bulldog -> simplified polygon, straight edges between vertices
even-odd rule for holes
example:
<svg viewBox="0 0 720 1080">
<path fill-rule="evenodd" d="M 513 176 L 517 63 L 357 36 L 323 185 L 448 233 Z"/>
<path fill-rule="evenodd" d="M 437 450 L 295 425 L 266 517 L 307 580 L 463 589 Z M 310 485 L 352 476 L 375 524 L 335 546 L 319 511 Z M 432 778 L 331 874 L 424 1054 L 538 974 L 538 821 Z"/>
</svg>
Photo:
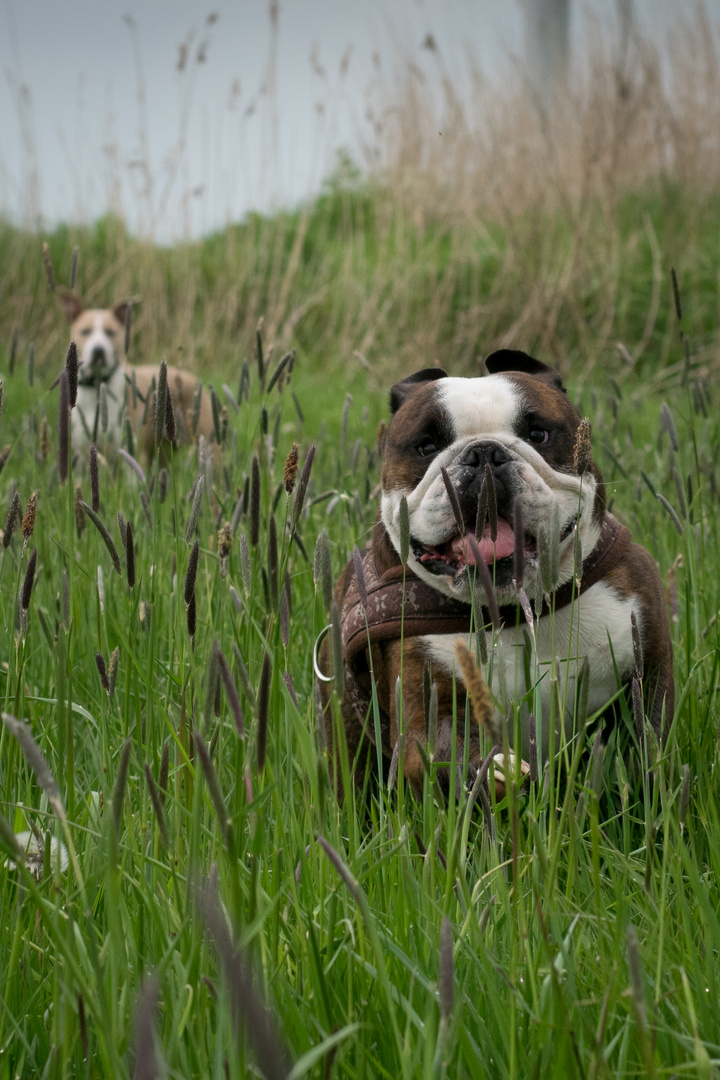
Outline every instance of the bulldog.
<svg viewBox="0 0 720 1080">
<path fill-rule="evenodd" d="M 130 303 L 119 303 L 108 309 L 86 309 L 82 300 L 69 291 L 57 289 L 58 301 L 71 327 L 71 338 L 78 348 L 78 386 L 77 403 L 71 414 L 73 447 L 76 453 L 94 442 L 110 457 L 116 456 L 121 442 L 124 416 L 128 416 L 135 436 L 139 438 L 140 448 L 150 459 L 154 451 L 154 389 L 158 375 L 158 365 L 131 366 L 125 361 L 126 320 L 130 317 Z M 199 383 L 192 373 L 168 366 L 168 384 L 174 409 L 178 442 L 191 442 L 193 431 L 211 441 L 214 431 L 212 410 L 208 394 L 202 388 L 199 413 L 195 419 L 195 393 Z M 106 431 L 100 430 L 100 401 L 103 386 L 106 398 L 108 417 Z"/>
<path fill-rule="evenodd" d="M 346 565 L 336 589 L 344 659 L 345 691 L 341 710 L 351 765 L 364 738 L 374 744 L 378 728 L 371 704 L 371 672 L 377 686 L 383 759 L 391 760 L 402 728 L 404 756 L 399 765 L 415 790 L 422 794 L 424 766 L 428 761 L 423 676 L 428 664 L 438 691 L 438 722 L 434 761 L 467 763 L 470 784 L 483 762 L 481 732 L 472 720 L 466 725 L 466 691 L 456 649 L 459 637 L 476 654 L 500 724 L 506 725 L 508 742 L 526 763 L 533 752 L 543 761 L 572 737 L 580 700 L 588 717 L 604 709 L 616 716 L 613 704 L 641 667 L 645 712 L 661 740 L 673 717 L 672 645 L 664 592 L 654 559 L 606 509 L 602 478 L 591 458 L 589 434 L 555 370 L 520 351 L 502 350 L 487 357 L 487 376 L 456 379 L 439 368 L 425 369 L 394 385 L 390 394 L 391 419 L 383 441 L 381 508 L 373 536 L 361 559 Z M 332 710 L 325 711 L 328 742 L 334 750 Z M 447 787 L 449 770 L 439 767 L 438 777 Z M 638 626 L 634 648 L 631 614 Z M 402 694 L 395 692 L 400 673 Z"/>
</svg>

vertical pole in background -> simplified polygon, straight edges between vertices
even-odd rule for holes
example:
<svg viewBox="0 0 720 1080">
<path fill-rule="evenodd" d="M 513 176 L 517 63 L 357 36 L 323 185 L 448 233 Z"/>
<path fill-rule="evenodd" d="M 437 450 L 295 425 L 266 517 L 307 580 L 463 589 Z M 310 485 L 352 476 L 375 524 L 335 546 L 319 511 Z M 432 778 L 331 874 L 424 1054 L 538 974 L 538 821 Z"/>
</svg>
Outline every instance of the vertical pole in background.
<svg viewBox="0 0 720 1080">
<path fill-rule="evenodd" d="M 554 100 L 567 84 L 569 43 L 570 0 L 525 0 L 525 51 L 528 76 L 533 91 L 540 99 L 545 107 L 551 107 Z"/>
</svg>

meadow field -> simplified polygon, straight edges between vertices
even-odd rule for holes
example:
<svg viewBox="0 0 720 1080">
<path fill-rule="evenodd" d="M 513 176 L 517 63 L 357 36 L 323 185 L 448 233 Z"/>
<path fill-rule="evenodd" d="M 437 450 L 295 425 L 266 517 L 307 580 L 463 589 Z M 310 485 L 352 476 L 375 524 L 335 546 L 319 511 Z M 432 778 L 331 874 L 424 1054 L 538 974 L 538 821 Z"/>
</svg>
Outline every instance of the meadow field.
<svg viewBox="0 0 720 1080">
<path fill-rule="evenodd" d="M 343 159 L 321 196 L 296 210 L 252 217 L 204 239 L 164 248 L 131 236 L 117 218 L 47 232 L 0 222 L 0 496 L 4 524 L 0 569 L 0 973 L 0 1080 L 24 1077 L 489 1077 L 713 1077 L 720 1071 L 720 845 L 718 667 L 720 532 L 718 449 L 720 166 L 710 170 L 713 109 L 699 107 L 688 79 L 669 104 L 674 152 L 658 163 L 652 152 L 652 57 L 645 67 L 603 101 L 589 93 L 573 131 L 591 114 L 607 134 L 563 158 L 549 142 L 516 134 L 526 166 L 553 176 L 537 198 L 511 184 L 518 158 L 498 158 L 492 191 L 487 169 L 473 187 L 471 162 L 450 182 L 453 154 L 475 137 L 459 115 L 456 142 L 444 162 L 422 161 L 412 120 L 423 108 L 409 82 L 402 144 L 370 175 Z M 582 415 L 588 415 L 610 506 L 657 559 L 667 591 L 675 654 L 676 710 L 662 747 L 642 717 L 642 694 L 621 710 L 633 755 L 596 741 L 597 720 L 578 707 L 575 738 L 537 776 L 483 813 L 462 794 L 446 802 L 429 774 L 422 802 L 404 787 L 361 783 L 338 805 L 331 786 L 312 662 L 313 641 L 329 620 L 332 580 L 373 526 L 380 469 L 376 437 L 393 380 L 438 360 L 454 374 L 481 374 L 483 357 L 499 346 L 524 348 L 560 368 Z M 93 307 L 131 296 L 135 301 L 129 359 L 186 365 L 214 389 L 217 451 L 186 447 L 145 461 L 131 439 L 120 459 L 105 458 L 99 417 L 97 474 L 67 446 L 56 380 L 69 337 L 48 281 L 48 260 L 56 284 L 75 286 Z M 622 155 L 629 131 L 648 135 L 631 163 Z M 718 76 L 705 54 L 703 71 L 698 100 Z"/>
</svg>

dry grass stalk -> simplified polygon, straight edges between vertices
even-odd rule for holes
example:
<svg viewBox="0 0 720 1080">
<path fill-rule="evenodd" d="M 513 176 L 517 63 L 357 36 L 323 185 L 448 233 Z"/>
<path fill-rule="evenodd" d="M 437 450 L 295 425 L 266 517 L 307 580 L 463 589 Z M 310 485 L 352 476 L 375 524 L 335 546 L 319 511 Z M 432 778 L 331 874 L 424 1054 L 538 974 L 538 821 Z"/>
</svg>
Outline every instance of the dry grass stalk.
<svg viewBox="0 0 720 1080">
<path fill-rule="evenodd" d="M 471 706 L 474 718 L 479 727 L 483 731 L 496 743 L 502 742 L 502 734 L 490 693 L 489 689 L 471 653 L 463 641 L 459 640 L 456 643 L 456 652 L 466 690 L 470 697 Z"/>
</svg>

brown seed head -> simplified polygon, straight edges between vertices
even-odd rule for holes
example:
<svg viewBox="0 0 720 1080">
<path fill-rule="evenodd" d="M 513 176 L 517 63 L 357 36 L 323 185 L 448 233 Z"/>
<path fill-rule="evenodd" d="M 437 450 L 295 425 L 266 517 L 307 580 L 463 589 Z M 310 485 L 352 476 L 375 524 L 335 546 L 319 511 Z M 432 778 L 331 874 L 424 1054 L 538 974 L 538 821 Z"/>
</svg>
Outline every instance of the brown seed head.
<svg viewBox="0 0 720 1080">
<path fill-rule="evenodd" d="M 480 728 L 484 730 L 495 743 L 502 743 L 500 729 L 488 687 L 470 651 L 462 640 L 457 640 L 456 645 L 456 652 L 466 689 L 470 696 L 473 715 Z"/>
<path fill-rule="evenodd" d="M 299 454 L 299 448 L 297 443 L 293 442 L 285 462 L 283 483 L 288 496 L 291 494 L 295 486 L 298 468 Z"/>
<path fill-rule="evenodd" d="M 586 417 L 582 419 L 577 431 L 573 457 L 573 465 L 576 472 L 581 476 L 589 469 L 592 462 L 591 429 L 589 418 Z"/>
<path fill-rule="evenodd" d="M 38 436 L 38 441 L 39 449 L 42 459 L 46 459 L 51 449 L 49 427 L 47 419 L 44 415 L 41 420 Z"/>
<path fill-rule="evenodd" d="M 103 655 L 98 652 L 95 657 L 95 661 L 102 686 L 106 694 L 110 695 L 110 686 L 105 661 Z"/>
<path fill-rule="evenodd" d="M 38 492 L 34 491 L 31 495 L 28 501 L 25 513 L 22 519 L 22 533 L 24 542 L 26 545 L 32 535 L 35 524 L 37 508 Z"/>
</svg>

